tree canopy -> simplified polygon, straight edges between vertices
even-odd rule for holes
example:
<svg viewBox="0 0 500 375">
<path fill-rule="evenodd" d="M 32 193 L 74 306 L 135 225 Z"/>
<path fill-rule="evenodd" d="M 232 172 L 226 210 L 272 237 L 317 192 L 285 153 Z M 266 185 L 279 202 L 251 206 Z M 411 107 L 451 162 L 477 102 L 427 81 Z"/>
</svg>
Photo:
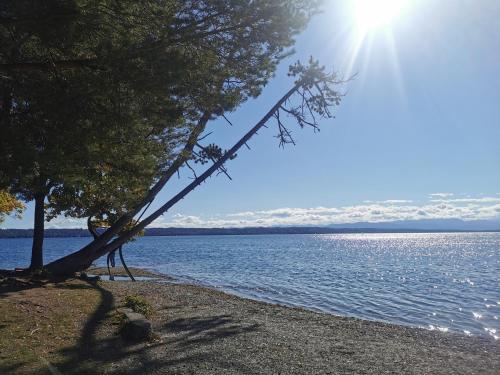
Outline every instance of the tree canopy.
<svg viewBox="0 0 500 375">
<path fill-rule="evenodd" d="M 3 133 L 0 142 L 0 184 L 25 201 L 35 200 L 35 238 L 43 235 L 43 217 L 50 219 L 60 214 L 77 217 L 91 217 L 114 224 L 95 244 L 103 245 L 130 223 L 139 210 L 152 200 L 169 179 L 188 161 L 215 162 L 226 153 L 217 145 L 200 146 L 198 142 L 209 121 L 234 110 L 247 99 L 258 95 L 272 76 L 279 62 L 290 53 L 293 38 L 319 9 L 320 0 L 265 1 L 217 0 L 184 1 L 170 0 L 123 1 L 113 0 L 63 0 L 25 1 L 5 0 L 0 6 L 0 125 Z M 40 255 L 42 242 L 38 241 L 37 250 Z M 41 255 L 35 267 L 41 267 Z"/>
</svg>

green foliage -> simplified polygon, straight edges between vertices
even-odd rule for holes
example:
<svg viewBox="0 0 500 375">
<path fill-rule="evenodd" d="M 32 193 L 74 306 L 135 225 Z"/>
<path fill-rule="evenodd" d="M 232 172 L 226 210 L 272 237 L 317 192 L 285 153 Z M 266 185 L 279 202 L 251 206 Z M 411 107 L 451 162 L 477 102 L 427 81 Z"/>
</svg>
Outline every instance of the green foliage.
<svg viewBox="0 0 500 375">
<path fill-rule="evenodd" d="M 206 146 L 197 145 L 199 149 L 200 147 L 200 151 L 193 155 L 193 159 L 195 163 L 199 163 L 203 165 L 211 161 L 219 160 L 227 151 L 221 150 L 223 148 L 213 143 Z M 236 158 L 236 155 L 234 155 L 229 158 L 232 160 Z"/>
<path fill-rule="evenodd" d="M 60 214 L 73 217 L 90 217 L 109 225 L 137 205 L 166 169 L 175 165 L 174 160 L 216 160 L 224 151 L 214 144 L 197 156 L 182 151 L 200 118 L 207 115 L 212 119 L 234 110 L 247 99 L 259 95 L 263 87 L 273 75 L 278 63 L 290 53 L 294 35 L 301 31 L 318 8 L 319 0 L 255 1 L 227 0 L 182 1 L 178 0 L 97 0 L 93 1 L 71 0 L 3 0 L 0 6 L 0 141 L 0 188 L 6 188 L 22 200 L 31 201 L 36 195 L 47 197 L 46 213 L 49 220 Z"/>
<path fill-rule="evenodd" d="M 142 314 L 147 317 L 150 317 L 153 313 L 154 310 L 152 306 L 149 301 L 148 301 L 142 297 L 136 295 L 132 295 L 130 296 L 126 296 L 125 299 L 125 305 L 130 308 L 135 312 Z"/>
</svg>

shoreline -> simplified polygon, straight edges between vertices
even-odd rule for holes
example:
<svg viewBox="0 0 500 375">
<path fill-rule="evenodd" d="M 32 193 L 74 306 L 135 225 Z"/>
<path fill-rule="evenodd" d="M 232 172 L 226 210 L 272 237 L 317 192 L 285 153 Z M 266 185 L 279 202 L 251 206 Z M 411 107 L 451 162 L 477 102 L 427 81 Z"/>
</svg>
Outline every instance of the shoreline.
<svg viewBox="0 0 500 375">
<path fill-rule="evenodd" d="M 325 235 L 348 234 L 419 234 L 474 233 L 500 233 L 500 227 L 482 228 L 445 228 L 441 229 L 437 228 L 393 228 L 359 227 L 347 228 L 309 227 L 255 227 L 231 228 L 147 228 L 144 237 L 186 237 L 209 236 L 255 236 L 278 235 Z M 45 238 L 91 238 L 91 235 L 86 228 L 69 228 L 61 229 L 49 228 L 45 230 Z M 10 228 L 0 228 L 0 239 L 10 239 L 33 238 L 33 229 Z"/>
<path fill-rule="evenodd" d="M 337 316 L 300 307 L 293 307 L 269 303 L 233 295 L 217 289 L 199 285 L 160 283 L 149 281 L 138 283 L 113 283 L 108 287 L 117 294 L 136 291 L 157 306 L 163 306 L 166 301 L 171 302 L 164 311 L 169 313 L 168 331 L 161 331 L 161 337 L 174 342 L 182 338 L 188 341 L 193 354 L 201 352 L 212 355 L 214 348 L 218 357 L 234 360 L 245 366 L 251 364 L 249 373 L 294 373 L 298 374 L 315 373 L 434 373 L 439 374 L 496 373 L 500 366 L 500 345 L 493 338 L 476 336 L 470 337 L 456 332 L 442 332 L 350 317 Z M 208 360 L 201 373 L 221 373 L 224 369 L 214 365 L 213 360 Z M 257 363 L 246 354 L 246 350 L 251 352 L 264 363 Z M 162 327 L 163 318 L 153 318 L 154 327 Z M 215 350 L 211 341 L 220 340 Z"/>
<path fill-rule="evenodd" d="M 394 323 L 389 321 L 368 319 L 361 317 L 336 314 L 322 309 L 299 305 L 278 301 L 274 301 L 248 296 L 243 293 L 232 292 L 218 287 L 209 285 L 193 280 L 185 279 L 165 274 L 158 271 L 133 267 L 129 267 L 134 277 L 137 276 L 144 278 L 137 281 L 159 282 L 162 283 L 169 282 L 173 284 L 190 286 L 203 288 L 217 292 L 223 293 L 229 296 L 276 306 L 285 308 L 298 309 L 316 313 L 329 315 L 334 317 L 350 319 L 357 319 L 362 321 L 385 324 L 401 327 L 422 330 L 428 332 L 437 332 L 442 334 L 462 336 L 468 338 L 472 337 L 486 339 L 487 341 L 498 342 L 491 335 L 485 334 L 480 335 L 476 334 L 467 334 L 462 331 L 452 330 L 441 331 L 438 326 L 434 329 L 414 325 Z M 88 270 L 89 274 L 104 277 L 101 281 L 111 281 L 107 278 L 108 272 L 106 267 L 93 267 Z M 131 281 L 122 267 L 115 267 L 112 274 L 120 278 L 117 282 L 129 282 Z"/>
<path fill-rule="evenodd" d="M 73 279 L 63 282 L 19 286 L 0 283 L 0 310 L 13 333 L 11 339 L 2 341 L 8 347 L 2 348 L 0 339 L 0 369 L 7 373 L 26 374 L 35 372 L 31 366 L 23 372 L 24 367 L 14 362 L 18 371 L 4 371 L 10 368 L 1 361 L 11 361 L 19 356 L 23 346 L 34 353 L 27 362 L 33 366 L 34 358 L 44 358 L 63 373 L 154 374 L 172 373 L 179 374 L 292 374 L 371 373 L 496 374 L 500 366 L 500 344 L 486 338 L 472 337 L 334 315 L 248 299 L 205 286 L 151 281 L 126 282 L 116 281 L 104 281 L 92 282 Z M 154 312 L 150 318 L 158 339 L 152 342 L 133 344 L 123 342 L 117 333 L 116 308 L 123 306 L 125 296 L 140 295 L 152 305 Z M 71 318 L 64 327 L 58 327 L 59 321 L 65 321 L 67 314 Z M 65 337 L 64 345 L 51 338 Z M 79 366 L 90 366 L 90 370 L 82 370 Z M 47 319 L 50 323 L 44 332 Z"/>
</svg>

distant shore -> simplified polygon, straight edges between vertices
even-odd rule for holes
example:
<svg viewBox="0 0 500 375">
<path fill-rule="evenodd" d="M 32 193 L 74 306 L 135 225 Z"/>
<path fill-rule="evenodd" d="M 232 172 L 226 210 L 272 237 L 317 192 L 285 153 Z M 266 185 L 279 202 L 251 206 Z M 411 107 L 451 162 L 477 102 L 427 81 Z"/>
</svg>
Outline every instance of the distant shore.
<svg viewBox="0 0 500 375">
<path fill-rule="evenodd" d="M 496 229 L 480 229 L 476 230 L 468 229 L 428 229 L 396 228 L 342 228 L 320 227 L 257 227 L 235 228 L 146 228 L 144 236 L 189 236 L 212 235 L 257 235 L 288 234 L 347 234 L 370 233 L 453 233 L 476 232 L 500 232 L 500 228 Z M 92 237 L 87 229 L 76 228 L 72 229 L 49 229 L 45 230 L 45 238 Z M 33 229 L 0 229 L 0 238 L 31 238 L 33 234 Z"/>
<path fill-rule="evenodd" d="M 0 371 L 15 367 L 10 373 L 26 374 L 47 362 L 59 369 L 63 373 L 107 373 L 111 374 L 134 373 L 160 374 L 167 373 L 192 374 L 329 374 L 333 373 L 462 374 L 497 374 L 500 367 L 500 343 L 492 339 L 432 331 L 319 313 L 303 309 L 279 306 L 237 297 L 206 287 L 147 281 L 134 282 L 118 281 L 101 281 L 94 283 L 76 279 L 56 284 L 19 285 L 6 282 L 0 283 L 0 308 L 7 326 L 0 335 L 0 352 L 4 353 L 0 359 Z M 124 298 L 129 295 L 140 295 L 150 302 L 155 312 L 151 318 L 157 336 L 153 342 L 132 345 L 122 342 L 118 335 L 114 314 L 115 308 L 123 305 Z M 158 276 L 145 271 L 142 276 Z M 105 270 L 92 270 L 95 274 Z M 116 275 L 124 275 L 119 269 Z M 41 356 L 45 362 L 37 361 Z"/>
</svg>

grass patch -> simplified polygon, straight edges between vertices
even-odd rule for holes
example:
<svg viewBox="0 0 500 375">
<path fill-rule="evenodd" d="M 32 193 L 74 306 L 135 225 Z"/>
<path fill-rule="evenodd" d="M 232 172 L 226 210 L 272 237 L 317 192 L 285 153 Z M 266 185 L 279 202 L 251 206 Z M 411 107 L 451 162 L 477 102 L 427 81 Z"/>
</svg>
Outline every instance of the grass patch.
<svg viewBox="0 0 500 375">
<path fill-rule="evenodd" d="M 142 297 L 135 295 L 125 296 L 125 305 L 133 310 L 134 312 L 142 314 L 146 316 L 146 317 L 150 317 L 153 313 L 153 308 L 150 302 L 145 299 Z"/>
<path fill-rule="evenodd" d="M 100 304 L 101 298 L 99 291 L 83 282 L 76 280 L 61 283 L 31 284 L 21 280 L 12 280 L 0 283 L 0 374 L 28 374 L 47 373 L 47 362 L 58 367 L 58 363 L 67 363 L 77 350 L 82 333 L 82 329 L 89 318 Z M 98 373 L 97 367 L 93 369 Z"/>
</svg>

